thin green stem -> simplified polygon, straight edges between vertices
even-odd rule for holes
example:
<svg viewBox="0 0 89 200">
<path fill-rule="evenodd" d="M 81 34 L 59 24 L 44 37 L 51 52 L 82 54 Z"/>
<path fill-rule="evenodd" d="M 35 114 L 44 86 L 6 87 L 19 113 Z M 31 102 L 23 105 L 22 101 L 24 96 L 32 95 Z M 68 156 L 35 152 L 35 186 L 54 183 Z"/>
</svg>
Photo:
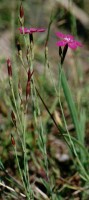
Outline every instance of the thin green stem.
<svg viewBox="0 0 89 200">
<path fill-rule="evenodd" d="M 16 143 L 14 149 L 15 150 L 15 154 L 18 167 L 18 168 L 22 182 L 26 193 L 27 194 L 26 186 L 25 185 L 22 172 L 20 166 L 17 154 L 17 152 Z"/>
<path fill-rule="evenodd" d="M 13 88 L 12 80 L 10 78 L 10 81 L 9 81 L 12 95 L 14 104 L 16 111 L 19 123 L 20 123 L 20 128 L 22 128 L 22 126 L 20 118 L 19 113 L 16 102 Z"/>
</svg>

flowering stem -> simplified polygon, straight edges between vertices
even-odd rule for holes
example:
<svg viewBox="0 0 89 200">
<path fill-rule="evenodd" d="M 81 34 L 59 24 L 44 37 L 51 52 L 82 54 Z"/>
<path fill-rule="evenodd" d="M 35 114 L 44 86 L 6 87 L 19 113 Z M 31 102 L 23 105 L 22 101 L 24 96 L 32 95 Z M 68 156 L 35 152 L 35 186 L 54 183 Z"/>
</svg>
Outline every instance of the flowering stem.
<svg viewBox="0 0 89 200">
<path fill-rule="evenodd" d="M 9 82 L 10 86 L 13 99 L 14 104 L 16 111 L 18 119 L 20 124 L 20 129 L 22 126 L 19 114 L 16 102 L 14 92 L 13 90 L 12 79 L 9 79 Z"/>
<path fill-rule="evenodd" d="M 15 98 L 14 92 L 13 89 L 12 80 L 10 77 L 9 81 L 12 94 L 13 100 L 17 115 L 19 123 L 20 123 L 20 126 L 23 137 L 23 141 L 21 140 L 22 141 L 22 145 L 24 154 L 24 171 L 25 183 L 23 183 L 23 184 L 25 188 L 26 193 L 28 196 L 28 192 L 31 192 L 31 190 L 27 191 L 27 186 L 25 186 L 28 185 L 27 182 L 27 180 L 29 184 L 28 178 L 26 177 L 28 177 L 27 174 L 27 162 L 26 147 L 25 134 L 26 132 L 25 127 L 25 123 L 26 121 L 24 116 L 23 115 L 23 111 L 22 114 L 22 119 L 20 119 L 19 112 L 19 110 L 18 110 Z M 17 154 L 16 150 L 17 151 L 15 147 L 15 149 L 16 158 L 18 165 L 19 170 L 21 177 L 22 181 L 24 182 L 23 176 L 21 171 L 18 158 Z M 24 184 L 26 183 L 26 185 Z"/>
</svg>

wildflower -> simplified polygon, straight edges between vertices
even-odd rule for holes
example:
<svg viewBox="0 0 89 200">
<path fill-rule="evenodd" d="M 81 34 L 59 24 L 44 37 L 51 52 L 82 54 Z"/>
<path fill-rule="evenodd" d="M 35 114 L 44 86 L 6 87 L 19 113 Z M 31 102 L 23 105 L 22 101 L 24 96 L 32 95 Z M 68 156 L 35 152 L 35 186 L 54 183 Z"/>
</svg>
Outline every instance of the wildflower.
<svg viewBox="0 0 89 200">
<path fill-rule="evenodd" d="M 29 68 L 28 73 L 28 78 L 26 88 L 26 99 L 27 101 L 27 97 L 30 95 L 31 87 L 30 83 L 31 79 L 32 76 L 34 71 L 31 72 Z"/>
<path fill-rule="evenodd" d="M 21 34 L 24 34 L 22 33 L 27 34 L 31 34 L 37 32 L 45 32 L 45 29 L 43 28 L 22 28 L 20 27 L 19 29 Z"/>
<path fill-rule="evenodd" d="M 81 42 L 78 41 L 73 38 L 75 37 L 69 34 L 64 34 L 60 32 L 58 32 L 57 31 L 56 36 L 60 38 L 61 40 L 56 43 L 57 46 L 62 47 L 60 46 L 65 46 L 67 43 L 69 48 L 70 47 L 72 49 L 76 49 L 78 47 L 82 47 L 82 46 Z"/>
</svg>

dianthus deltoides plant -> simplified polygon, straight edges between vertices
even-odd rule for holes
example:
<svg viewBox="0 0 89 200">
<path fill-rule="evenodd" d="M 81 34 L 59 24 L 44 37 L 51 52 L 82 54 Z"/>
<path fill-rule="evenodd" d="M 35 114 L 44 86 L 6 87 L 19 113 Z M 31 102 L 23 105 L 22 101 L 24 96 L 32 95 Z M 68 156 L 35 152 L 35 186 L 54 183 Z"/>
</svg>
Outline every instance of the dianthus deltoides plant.
<svg viewBox="0 0 89 200">
<path fill-rule="evenodd" d="M 2 168 L 11 180 L 12 179 L 18 186 L 19 192 L 15 191 L 15 189 L 7 187 L 12 194 L 12 191 L 16 197 L 17 194 L 17 199 L 49 199 L 56 200 L 63 199 L 60 193 L 60 189 L 57 190 L 55 185 L 52 181 L 50 176 L 50 172 L 48 159 L 47 152 L 47 137 L 45 127 L 42 120 L 41 113 L 40 102 L 41 102 L 55 125 L 59 132 L 59 136 L 63 138 L 67 145 L 70 152 L 76 168 L 81 178 L 81 181 L 84 186 L 88 185 L 89 179 L 89 166 L 88 168 L 89 161 L 89 157 L 88 152 L 84 144 L 84 134 L 83 129 L 82 120 L 78 118 L 77 110 L 73 99 L 71 93 L 69 86 L 63 67 L 63 64 L 69 47 L 74 51 L 78 47 L 82 47 L 82 45 L 79 41 L 75 40 L 73 36 L 68 34 L 64 34 L 59 32 L 56 33 L 56 36 L 61 39 L 55 44 L 59 47 L 59 53 L 60 61 L 58 65 L 59 74 L 58 79 L 58 84 L 54 86 L 55 91 L 60 107 L 62 115 L 63 121 L 63 125 L 58 124 L 49 109 L 45 100 L 42 96 L 40 90 L 37 85 L 37 81 L 35 77 L 34 62 L 34 46 L 35 44 L 33 39 L 33 35 L 37 33 L 42 34 L 47 34 L 47 35 L 44 47 L 45 53 L 45 58 L 46 68 L 47 66 L 49 71 L 50 69 L 48 58 L 48 43 L 50 28 L 50 24 L 47 30 L 43 28 L 28 28 L 24 27 L 24 9 L 21 3 L 19 18 L 21 27 L 18 28 L 19 34 L 23 35 L 23 39 L 25 44 L 26 54 L 26 58 L 24 58 L 20 42 L 18 40 L 17 44 L 18 54 L 22 67 L 24 71 L 24 77 L 19 77 L 19 70 L 17 76 L 17 95 L 14 89 L 14 72 L 11 61 L 8 57 L 7 61 L 7 65 L 9 81 L 10 89 L 11 93 L 10 97 L 11 111 L 11 118 L 14 127 L 14 131 L 11 135 L 11 143 L 14 149 L 16 160 L 17 168 L 19 172 L 21 183 L 20 183 L 9 176 L 8 172 L 5 170 L 2 164 Z M 35 142 L 36 146 L 39 150 L 41 154 L 42 160 L 40 160 L 40 166 L 42 167 L 44 176 L 32 182 L 30 179 L 29 168 L 30 168 L 29 164 L 29 160 L 26 143 L 26 139 L 28 136 L 27 128 L 28 118 L 28 114 L 29 100 L 30 102 L 30 107 L 33 113 L 34 129 L 33 139 L 37 138 Z M 68 130 L 66 120 L 65 118 L 61 101 L 61 91 L 62 93 L 61 87 L 62 88 L 72 119 L 75 129 L 76 137 L 71 136 Z M 36 181 L 40 182 L 44 187 L 46 192 L 42 191 L 36 184 Z M 24 97 L 23 90 L 21 83 L 24 79 L 26 84 L 25 87 L 25 95 Z M 29 155 L 30 159 L 34 159 L 34 164 L 38 165 L 33 153 L 33 154 Z M 19 156 L 18 149 L 21 148 L 22 152 L 22 161 L 20 161 Z M 53 20 L 51 17 L 49 25 Z M 80 187 L 77 190 L 83 191 Z M 46 74 L 43 76 L 45 78 Z"/>
</svg>

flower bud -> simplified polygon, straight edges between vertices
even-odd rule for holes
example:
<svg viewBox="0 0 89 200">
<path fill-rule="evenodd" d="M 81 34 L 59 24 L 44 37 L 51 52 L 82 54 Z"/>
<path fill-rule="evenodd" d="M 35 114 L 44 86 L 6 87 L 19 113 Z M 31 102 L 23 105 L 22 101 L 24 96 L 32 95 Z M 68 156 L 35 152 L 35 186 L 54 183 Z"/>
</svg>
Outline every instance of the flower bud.
<svg viewBox="0 0 89 200">
<path fill-rule="evenodd" d="M 21 2 L 20 9 L 20 18 L 23 18 L 24 16 L 24 10 Z"/>
<path fill-rule="evenodd" d="M 68 48 L 68 42 L 64 47 L 61 59 L 61 64 L 63 64 L 65 58 Z"/>
<path fill-rule="evenodd" d="M 16 126 L 16 118 L 14 112 L 12 110 L 11 115 L 12 121 L 15 126 Z"/>
<path fill-rule="evenodd" d="M 61 58 L 62 53 L 62 49 L 60 45 L 59 48 L 59 54 Z"/>
<path fill-rule="evenodd" d="M 31 34 L 33 33 L 29 34 L 30 44 L 32 43 L 33 45 L 33 34 Z"/>
<path fill-rule="evenodd" d="M 12 77 L 12 68 L 10 59 L 7 59 L 7 63 L 8 73 L 9 77 Z"/>
<path fill-rule="evenodd" d="M 30 81 L 27 81 L 26 90 L 26 101 L 27 99 L 30 94 Z"/>
<path fill-rule="evenodd" d="M 21 25 L 25 24 L 24 23 L 24 10 L 21 2 L 20 9 L 20 17 L 19 17 Z"/>
<path fill-rule="evenodd" d="M 32 74 L 29 68 L 28 73 L 28 83 L 30 81 L 34 71 L 32 71 Z"/>
<path fill-rule="evenodd" d="M 11 135 L 11 142 L 14 147 L 15 145 L 15 140 L 12 134 Z"/>
</svg>

